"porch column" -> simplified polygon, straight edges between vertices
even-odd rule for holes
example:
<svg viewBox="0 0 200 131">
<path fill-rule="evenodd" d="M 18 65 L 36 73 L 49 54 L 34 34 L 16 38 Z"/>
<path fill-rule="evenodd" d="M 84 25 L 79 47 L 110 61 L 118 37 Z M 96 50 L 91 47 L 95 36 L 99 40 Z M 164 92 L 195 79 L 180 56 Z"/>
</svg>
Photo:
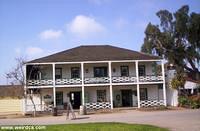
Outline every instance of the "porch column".
<svg viewBox="0 0 200 131">
<path fill-rule="evenodd" d="M 85 98 L 84 95 L 85 97 L 84 92 L 84 64 L 85 63 L 81 62 L 81 72 L 82 86 L 82 105 L 85 105 Z"/>
<path fill-rule="evenodd" d="M 24 68 L 24 95 L 23 108 L 23 112 L 25 115 L 27 108 L 26 110 L 27 102 L 27 76 L 26 71 L 27 65 L 25 64 L 23 68 Z"/>
<path fill-rule="evenodd" d="M 165 77 L 165 73 L 164 64 L 164 60 L 161 61 L 162 65 L 162 70 L 163 84 L 163 93 L 164 105 L 167 106 L 166 97 L 166 90 Z"/>
<path fill-rule="evenodd" d="M 53 95 L 54 107 L 56 107 L 56 95 L 55 82 L 55 63 L 52 64 L 53 72 Z"/>
<path fill-rule="evenodd" d="M 112 74 L 111 65 L 111 61 L 108 62 L 109 69 L 109 73 L 110 87 L 110 97 L 111 109 L 113 109 L 113 96 L 112 83 Z"/>
<path fill-rule="evenodd" d="M 138 108 L 140 108 L 140 93 L 139 80 L 138 66 L 138 61 L 135 61 L 136 70 L 136 74 L 137 86 L 137 96 L 138 104 Z"/>
</svg>

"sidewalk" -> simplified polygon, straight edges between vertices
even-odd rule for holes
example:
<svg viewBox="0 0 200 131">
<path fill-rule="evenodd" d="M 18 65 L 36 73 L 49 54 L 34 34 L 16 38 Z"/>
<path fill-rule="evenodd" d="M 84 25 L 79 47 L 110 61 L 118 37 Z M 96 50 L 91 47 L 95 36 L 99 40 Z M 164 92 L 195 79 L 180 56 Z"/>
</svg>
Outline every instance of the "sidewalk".
<svg viewBox="0 0 200 131">
<path fill-rule="evenodd" d="M 59 116 L 55 117 L 51 116 L 46 117 L 26 118 L 5 119 L 0 119 L 0 125 L 39 125 L 60 124 L 78 123 L 99 122 L 119 122 L 130 123 L 147 124 L 168 128 L 175 131 L 189 131 L 187 130 L 194 131 L 199 131 L 200 129 L 200 111 L 199 109 L 193 110 L 188 110 L 184 109 L 186 110 L 178 110 L 158 111 L 146 112 L 134 110 L 127 110 L 123 112 L 118 113 L 102 114 L 97 114 L 81 116 L 78 115 L 76 120 L 66 120 L 66 116 Z"/>
</svg>

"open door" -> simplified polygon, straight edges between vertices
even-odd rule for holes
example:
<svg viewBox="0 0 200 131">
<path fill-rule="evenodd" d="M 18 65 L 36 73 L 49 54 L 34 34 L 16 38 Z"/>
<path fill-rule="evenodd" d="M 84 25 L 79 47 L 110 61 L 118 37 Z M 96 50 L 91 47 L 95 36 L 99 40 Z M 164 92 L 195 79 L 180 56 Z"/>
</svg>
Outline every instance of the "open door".
<svg viewBox="0 0 200 131">
<path fill-rule="evenodd" d="M 70 101 L 72 105 L 73 109 L 79 109 L 81 104 L 81 92 L 70 92 Z"/>
</svg>

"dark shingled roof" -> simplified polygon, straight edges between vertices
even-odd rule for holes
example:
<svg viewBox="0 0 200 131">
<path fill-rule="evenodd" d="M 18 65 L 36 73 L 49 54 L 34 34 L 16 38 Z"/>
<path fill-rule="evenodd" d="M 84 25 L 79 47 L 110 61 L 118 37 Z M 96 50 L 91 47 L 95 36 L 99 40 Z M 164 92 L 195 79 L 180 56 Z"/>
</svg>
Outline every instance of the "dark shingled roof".
<svg viewBox="0 0 200 131">
<path fill-rule="evenodd" d="M 27 63 L 32 63 L 57 62 L 71 62 L 90 61 L 97 61 L 116 60 L 142 60 L 161 59 L 160 57 L 150 55 L 143 53 L 127 49 L 117 47 L 108 45 L 88 45 L 86 46 L 80 46 L 70 49 L 60 52 L 44 57 L 30 61 Z"/>
</svg>

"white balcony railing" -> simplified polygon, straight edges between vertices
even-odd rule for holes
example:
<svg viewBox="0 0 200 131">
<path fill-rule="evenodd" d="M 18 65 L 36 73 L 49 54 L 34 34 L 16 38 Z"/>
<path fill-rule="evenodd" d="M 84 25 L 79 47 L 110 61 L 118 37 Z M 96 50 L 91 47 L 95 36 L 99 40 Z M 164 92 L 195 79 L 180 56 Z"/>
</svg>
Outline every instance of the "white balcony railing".
<svg viewBox="0 0 200 131">
<path fill-rule="evenodd" d="M 140 76 L 139 79 L 140 82 L 158 82 L 163 80 L 163 77 L 161 76 L 157 76 L 151 75 L 153 76 Z"/>
<path fill-rule="evenodd" d="M 112 82 L 115 83 L 133 83 L 137 81 L 137 78 L 135 77 L 121 77 L 115 76 L 113 77 L 112 78 Z"/>
<path fill-rule="evenodd" d="M 30 86 L 44 86 L 53 85 L 53 80 L 27 80 L 27 84 Z"/>
<path fill-rule="evenodd" d="M 110 78 L 108 77 L 92 77 L 90 78 L 85 78 L 84 81 L 85 84 L 99 84 L 108 83 L 110 82 Z M 78 85 L 82 83 L 82 79 L 80 78 L 74 78 L 70 79 L 56 79 L 55 84 L 58 85 Z M 137 82 L 137 78 L 135 76 L 123 77 L 117 76 L 113 76 L 112 79 L 112 83 L 135 83 Z M 53 80 L 27 80 L 28 87 L 29 86 L 44 86 L 53 85 Z M 161 76 L 140 76 L 139 78 L 139 82 L 159 82 L 163 80 L 163 77 Z"/>
<path fill-rule="evenodd" d="M 94 110 L 105 109 L 110 109 L 111 107 L 111 103 L 109 102 L 94 102 L 92 103 L 85 103 L 86 107 L 86 109 L 90 110 Z"/>
<path fill-rule="evenodd" d="M 82 81 L 81 78 L 74 78 L 72 79 L 56 79 L 56 85 L 72 85 L 81 84 Z"/>
<path fill-rule="evenodd" d="M 85 78 L 84 81 L 85 84 L 94 84 L 105 83 L 109 83 L 109 77 L 95 77 L 91 78 Z"/>
<path fill-rule="evenodd" d="M 141 100 L 140 102 L 140 106 L 143 107 L 149 107 L 156 106 L 160 106 L 164 105 L 164 100 Z"/>
</svg>

